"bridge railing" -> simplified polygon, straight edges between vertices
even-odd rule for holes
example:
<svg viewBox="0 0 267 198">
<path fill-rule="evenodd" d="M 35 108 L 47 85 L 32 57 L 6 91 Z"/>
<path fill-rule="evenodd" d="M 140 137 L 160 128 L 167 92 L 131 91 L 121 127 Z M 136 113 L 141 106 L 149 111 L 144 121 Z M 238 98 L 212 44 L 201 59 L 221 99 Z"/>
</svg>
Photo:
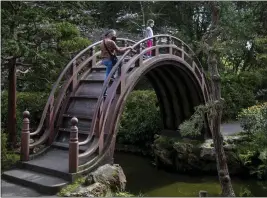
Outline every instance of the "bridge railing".
<svg viewBox="0 0 267 198">
<path fill-rule="evenodd" d="M 64 102 L 77 85 L 78 81 L 89 72 L 91 68 L 100 62 L 100 48 L 101 40 L 89 46 L 80 52 L 68 63 L 59 76 L 57 80 L 54 84 L 49 96 L 46 104 L 43 111 L 41 119 L 37 128 L 35 131 L 30 133 L 30 137 L 32 138 L 36 135 L 36 141 L 30 144 L 28 148 L 32 149 L 40 144 L 44 144 L 48 139 L 50 144 L 52 143 L 55 136 L 54 131 L 56 120 L 60 117 L 59 113 L 62 108 Z M 120 38 L 116 39 L 123 45 L 127 45 L 135 43 L 135 42 L 129 39 Z"/>
<path fill-rule="evenodd" d="M 143 56 L 149 51 L 152 51 L 152 57 L 157 56 L 165 51 L 165 53 L 173 55 L 178 56 L 188 64 L 195 73 L 201 87 L 206 93 L 204 97 L 208 99 L 207 88 L 208 87 L 204 86 L 205 81 L 204 76 L 203 69 L 200 63 L 197 59 L 191 48 L 187 45 L 181 40 L 169 35 L 156 35 L 156 36 L 149 38 L 144 39 L 136 43 L 133 47 L 135 52 L 129 50 L 122 56 L 118 62 L 113 68 L 110 73 L 105 82 L 100 96 L 97 102 L 96 107 L 96 111 L 94 114 L 90 131 L 91 136 L 90 136 L 84 141 L 79 143 L 79 145 L 84 145 L 88 143 L 91 139 L 94 134 L 99 138 L 98 143 L 83 153 L 79 155 L 79 158 L 84 158 L 89 156 L 98 149 L 99 155 L 103 155 L 107 150 L 114 134 L 114 131 L 108 131 L 105 144 L 104 140 L 104 136 L 107 120 L 113 119 L 108 115 L 116 116 L 113 111 L 114 109 L 111 107 L 118 96 L 125 91 L 123 86 L 126 81 L 126 75 L 130 68 L 131 67 L 137 67 L 142 66 L 142 62 L 149 61 L 149 59 L 143 60 Z M 147 40 L 153 40 L 153 46 L 149 48 L 145 48 Z M 112 76 L 117 72 L 119 76 L 117 81 L 111 81 L 111 76 Z M 128 64 L 124 65 L 124 59 L 129 56 L 132 57 L 127 63 Z M 105 90 L 108 90 L 108 94 L 107 97 L 104 97 Z M 88 165 L 95 162 L 90 161 Z M 200 64 L 201 69 L 197 68 Z M 123 71 L 121 70 L 123 65 Z"/>
</svg>

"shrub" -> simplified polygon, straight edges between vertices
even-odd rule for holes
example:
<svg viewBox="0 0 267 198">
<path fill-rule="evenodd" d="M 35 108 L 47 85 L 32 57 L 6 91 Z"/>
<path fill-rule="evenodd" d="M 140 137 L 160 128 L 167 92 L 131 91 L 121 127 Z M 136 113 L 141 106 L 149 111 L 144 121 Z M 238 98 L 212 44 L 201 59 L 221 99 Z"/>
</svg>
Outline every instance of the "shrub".
<svg viewBox="0 0 267 198">
<path fill-rule="evenodd" d="M 241 143 L 238 148 L 239 156 L 243 163 L 250 171 L 250 175 L 256 175 L 259 179 L 263 179 L 267 177 L 267 102 L 256 105 L 242 110 L 238 117 L 241 121 L 241 125 L 248 134 L 249 140 Z"/>
<path fill-rule="evenodd" d="M 48 94 L 47 93 L 37 92 L 17 92 L 17 98 L 16 117 L 17 121 L 16 126 L 18 135 L 19 135 L 21 130 L 23 117 L 23 112 L 27 109 L 30 113 L 30 127 L 33 128 L 37 127 L 41 118 L 42 113 L 48 98 Z M 1 125 L 3 129 L 6 129 L 7 125 L 8 113 L 8 95 L 6 91 L 3 91 L 1 95 Z"/>
<path fill-rule="evenodd" d="M 20 159 L 20 156 L 12 151 L 8 151 L 7 148 L 7 134 L 2 131 L 1 134 L 1 167 L 2 171 L 12 168 L 15 163 Z"/>
<path fill-rule="evenodd" d="M 267 130 L 267 102 L 264 103 L 252 106 L 246 109 L 243 109 L 238 116 L 239 121 L 240 119 L 241 125 L 245 131 L 250 132 L 250 133 L 255 132 Z"/>
<path fill-rule="evenodd" d="M 222 74 L 222 96 L 225 100 L 225 106 L 223 112 L 222 118 L 224 121 L 229 120 L 236 119 L 239 112 L 243 109 L 256 104 L 256 96 L 259 90 L 263 89 L 266 84 L 267 80 L 265 74 L 267 71 L 263 70 L 264 71 L 248 72 L 242 72 L 239 74 Z"/>
<path fill-rule="evenodd" d="M 128 144 L 144 146 L 145 144 L 149 144 L 153 142 L 155 134 L 161 131 L 161 120 L 159 107 L 156 106 L 157 100 L 156 95 L 154 91 L 147 91 L 149 90 L 144 91 L 138 90 L 140 91 L 133 91 L 128 98 L 121 118 L 117 139 L 118 143 L 124 144 Z"/>
</svg>

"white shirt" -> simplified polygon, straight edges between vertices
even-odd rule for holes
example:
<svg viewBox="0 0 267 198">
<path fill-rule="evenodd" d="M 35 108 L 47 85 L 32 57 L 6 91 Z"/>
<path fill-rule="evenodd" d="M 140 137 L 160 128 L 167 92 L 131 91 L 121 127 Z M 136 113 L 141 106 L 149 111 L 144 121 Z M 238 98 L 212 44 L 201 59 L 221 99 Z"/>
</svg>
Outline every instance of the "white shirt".
<svg viewBox="0 0 267 198">
<path fill-rule="evenodd" d="M 151 37 L 153 37 L 153 31 L 151 27 L 147 27 L 146 30 L 146 38 Z"/>
</svg>

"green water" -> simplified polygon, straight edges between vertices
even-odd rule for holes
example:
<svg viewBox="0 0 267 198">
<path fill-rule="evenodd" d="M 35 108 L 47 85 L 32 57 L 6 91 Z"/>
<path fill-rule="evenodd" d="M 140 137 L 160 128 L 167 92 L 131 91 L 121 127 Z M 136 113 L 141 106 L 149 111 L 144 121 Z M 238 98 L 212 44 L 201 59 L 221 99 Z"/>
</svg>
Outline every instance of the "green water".
<svg viewBox="0 0 267 198">
<path fill-rule="evenodd" d="M 115 162 L 121 165 L 123 169 L 127 179 L 127 191 L 136 195 L 140 194 L 140 192 L 143 196 L 158 197 L 166 196 L 173 197 L 173 196 L 180 197 L 197 197 L 200 190 L 204 190 L 208 192 L 209 196 L 219 196 L 220 192 L 220 186 L 218 180 L 216 176 L 195 176 L 195 177 L 173 173 L 167 172 L 163 170 L 158 170 L 152 166 L 150 160 L 144 157 L 139 156 L 131 154 L 117 152 L 115 155 Z M 247 192 L 249 196 L 262 197 L 267 197 L 267 183 L 260 182 L 255 180 L 244 180 L 237 178 L 231 178 L 233 186 L 236 196 L 240 196 L 240 192 Z"/>
</svg>

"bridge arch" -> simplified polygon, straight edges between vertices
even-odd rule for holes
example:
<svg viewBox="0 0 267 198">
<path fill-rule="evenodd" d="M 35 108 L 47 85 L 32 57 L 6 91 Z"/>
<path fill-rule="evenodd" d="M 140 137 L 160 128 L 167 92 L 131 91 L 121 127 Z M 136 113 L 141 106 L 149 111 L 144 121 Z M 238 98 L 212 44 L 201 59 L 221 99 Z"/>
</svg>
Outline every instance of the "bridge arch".
<svg viewBox="0 0 267 198">
<path fill-rule="evenodd" d="M 191 117 L 194 112 L 194 107 L 207 102 L 204 94 L 201 88 L 201 84 L 197 79 L 196 75 L 188 64 L 183 60 L 174 56 L 171 57 L 168 55 L 164 57 L 151 59 L 149 62 L 145 63 L 145 67 L 140 67 L 131 74 L 127 80 L 127 84 L 125 87 L 125 91 L 120 97 L 113 112 L 114 118 L 113 125 L 109 125 L 114 134 L 112 142 L 110 144 L 113 150 L 110 154 L 114 152 L 117 133 L 120 120 L 122 114 L 128 97 L 131 92 L 139 81 L 145 76 L 148 78 L 153 87 L 158 99 L 163 123 L 164 131 L 170 132 L 171 131 L 176 133 L 176 136 L 181 136 L 177 130 L 180 124 Z M 200 138 L 204 138 L 205 134 L 210 132 L 208 131 L 202 130 L 202 134 Z"/>
<path fill-rule="evenodd" d="M 114 67 L 103 85 L 101 94 L 96 105 L 91 127 L 90 130 L 90 136 L 84 141 L 79 143 L 79 145 L 84 145 L 90 141 L 96 130 L 98 139 L 93 147 L 84 152 L 79 155 L 79 159 L 84 159 L 97 150 L 99 155 L 96 161 L 99 162 L 105 159 L 109 161 L 113 159 L 116 139 L 116 134 L 120 117 L 128 95 L 143 75 L 147 74 L 152 81 L 160 102 L 164 117 L 164 124 L 167 129 L 176 130 L 181 122 L 188 118 L 193 114 L 195 106 L 209 102 L 209 89 L 203 69 L 194 55 L 193 51 L 182 41 L 169 35 L 157 35 L 157 36 L 139 41 L 132 47 L 137 51 L 133 52 L 129 51 L 125 53 Z M 147 39 L 153 39 L 154 46 L 148 48 L 144 48 Z M 143 57 L 148 51 L 152 51 L 152 57 L 144 60 Z M 209 131 L 209 127 L 206 127 L 202 134 L 202 139 Z M 92 165 L 92 161 L 82 165 L 82 169 Z M 118 74 L 115 81 L 111 80 L 111 76 L 115 75 L 116 71 Z M 180 93 L 175 96 L 173 93 L 174 90 Z M 107 89 L 107 97 L 102 96 Z M 183 103 L 177 103 L 178 97 Z M 176 112 L 179 108 L 184 110 Z M 175 77 L 176 73 L 180 78 Z M 171 101 L 168 97 L 172 97 Z M 171 83 L 172 80 L 176 83 Z"/>
<path fill-rule="evenodd" d="M 210 89 L 202 67 L 192 51 L 184 42 L 179 39 L 169 35 L 157 35 L 137 42 L 127 39 L 117 39 L 121 46 L 132 45 L 135 51 L 128 51 L 120 56 L 118 63 L 114 66 L 107 79 L 104 82 L 105 67 L 101 66 L 100 51 L 99 46 L 101 41 L 95 43 L 89 46 L 74 57 L 67 65 L 59 76 L 53 87 L 43 112 L 41 120 L 37 130 L 28 134 L 32 138 L 38 136 L 33 143 L 27 142 L 29 151 L 23 151 L 22 156 L 29 157 L 29 153 L 36 147 L 40 145 L 46 146 L 36 154 L 31 153 L 29 160 L 31 161 L 24 164 L 37 165 L 45 170 L 48 168 L 63 175 L 64 178 L 73 179 L 74 175 L 89 172 L 104 163 L 108 163 L 112 161 L 116 139 L 116 134 L 120 118 L 124 108 L 127 97 L 141 78 L 145 76 L 149 79 L 157 95 L 160 106 L 164 128 L 168 131 L 174 131 L 179 134 L 176 130 L 181 123 L 192 115 L 194 111 L 194 107 L 206 103 L 210 100 L 209 96 Z M 71 124 L 70 119 L 76 116 L 79 120 L 78 125 L 78 134 L 72 139 L 74 133 L 71 129 Z M 42 162 L 45 158 L 59 161 L 54 163 L 62 164 L 57 170 L 49 164 L 43 164 Z M 70 170 L 67 163 L 62 163 L 66 159 L 66 155 L 70 155 L 68 161 L 76 170 Z M 153 46 L 146 49 L 146 40 L 153 39 Z M 152 51 L 152 57 L 144 59 L 143 57 L 148 51 Z M 209 126 L 202 132 L 202 137 L 209 132 Z M 115 80 L 110 77 L 117 73 Z M 58 152 L 58 159 L 54 158 L 56 152 Z M 107 97 L 103 96 L 107 90 Z M 69 142 L 73 143 L 71 149 Z M 21 139 L 27 140 L 28 136 Z M 76 150 L 70 150 L 75 147 Z"/>
</svg>

